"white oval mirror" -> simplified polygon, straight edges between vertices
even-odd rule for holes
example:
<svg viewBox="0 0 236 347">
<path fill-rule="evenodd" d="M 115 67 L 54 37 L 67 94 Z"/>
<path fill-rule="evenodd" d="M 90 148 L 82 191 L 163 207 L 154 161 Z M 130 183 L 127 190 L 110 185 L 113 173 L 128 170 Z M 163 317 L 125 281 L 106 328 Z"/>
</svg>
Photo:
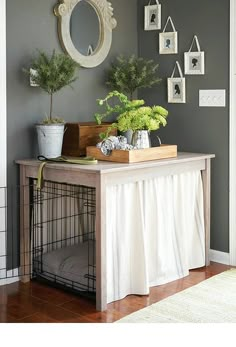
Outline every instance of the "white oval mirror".
<svg viewBox="0 0 236 347">
<path fill-rule="evenodd" d="M 58 18 L 59 37 L 62 45 L 66 52 L 77 62 L 84 67 L 91 68 L 97 66 L 103 62 L 109 53 L 112 41 L 112 31 L 116 26 L 116 21 L 113 16 L 113 9 L 110 3 L 106 0 L 60 0 L 60 4 L 55 7 L 55 13 Z"/>
</svg>

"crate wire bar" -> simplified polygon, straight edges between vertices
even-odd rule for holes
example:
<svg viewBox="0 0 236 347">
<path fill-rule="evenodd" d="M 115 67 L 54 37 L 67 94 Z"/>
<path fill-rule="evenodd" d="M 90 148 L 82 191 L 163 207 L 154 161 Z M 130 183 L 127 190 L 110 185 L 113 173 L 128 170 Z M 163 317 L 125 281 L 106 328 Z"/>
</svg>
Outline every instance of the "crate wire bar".
<svg viewBox="0 0 236 347">
<path fill-rule="evenodd" d="M 18 223 L 19 219 L 19 206 L 18 202 L 19 192 L 19 187 L 10 188 L 4 187 L 0 187 L 0 285 L 9 284 L 15 281 L 14 279 L 18 279 L 19 273 L 18 269 L 19 265 L 19 227 Z M 7 214 L 11 211 L 10 218 Z"/>
<path fill-rule="evenodd" d="M 21 187 L 13 193 L 17 196 L 8 200 L 15 201 L 19 200 L 19 189 L 22 197 L 29 195 L 29 199 L 25 199 L 30 203 L 30 223 L 29 227 L 30 239 L 30 255 L 19 251 L 21 245 L 15 246 L 17 240 L 19 240 L 19 219 L 15 218 L 18 223 L 12 223 L 11 229 L 15 229 L 15 224 L 17 224 L 17 230 L 11 230 L 11 245 L 6 248 L 5 255 L 8 260 L 8 264 L 12 264 L 13 260 L 10 258 L 18 259 L 18 266 L 20 266 L 20 276 L 26 276 L 30 275 L 31 279 L 45 281 L 49 284 L 58 287 L 95 298 L 96 287 L 95 222 L 95 188 L 90 187 L 45 181 L 43 189 L 39 190 L 36 187 L 36 180 L 31 179 L 29 187 Z M 13 213 L 17 215 L 20 210 L 18 203 L 18 208 L 15 206 L 8 207 L 8 214 L 13 209 Z M 5 277 L 10 274 L 5 267 L 1 269 L 1 279 L 4 278 L 4 269 L 5 271 Z M 28 264 L 27 257 L 30 257 L 30 266 L 24 266 L 24 264 Z M 24 205 L 26 201 L 19 202 Z M 20 242 L 25 242 L 25 240 L 20 240 Z"/>
</svg>

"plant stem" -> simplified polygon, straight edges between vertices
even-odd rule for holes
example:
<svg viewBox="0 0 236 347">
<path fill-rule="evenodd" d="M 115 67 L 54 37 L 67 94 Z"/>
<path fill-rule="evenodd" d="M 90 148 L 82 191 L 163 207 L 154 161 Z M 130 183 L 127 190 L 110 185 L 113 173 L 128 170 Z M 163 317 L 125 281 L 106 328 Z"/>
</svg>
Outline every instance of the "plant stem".
<svg viewBox="0 0 236 347">
<path fill-rule="evenodd" d="M 52 115 L 53 101 L 53 93 L 51 93 L 50 96 L 50 116 L 49 117 L 51 121 L 52 119 Z"/>
</svg>

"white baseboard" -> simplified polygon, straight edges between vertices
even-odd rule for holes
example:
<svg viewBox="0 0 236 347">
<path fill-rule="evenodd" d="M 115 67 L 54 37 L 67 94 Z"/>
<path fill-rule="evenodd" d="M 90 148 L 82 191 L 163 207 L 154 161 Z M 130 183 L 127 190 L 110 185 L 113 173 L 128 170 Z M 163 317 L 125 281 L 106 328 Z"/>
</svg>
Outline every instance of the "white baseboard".
<svg viewBox="0 0 236 347">
<path fill-rule="evenodd" d="M 218 251 L 210 249 L 209 258 L 210 256 L 210 261 L 211 261 L 227 265 L 230 265 L 230 254 L 228 253 Z"/>
<path fill-rule="evenodd" d="M 17 267 L 16 269 L 10 270 L 7 271 L 7 275 L 6 278 L 2 279 L 0 279 L 0 286 L 6 285 L 20 281 L 19 280 L 18 273 L 19 275 L 19 270 Z"/>
</svg>

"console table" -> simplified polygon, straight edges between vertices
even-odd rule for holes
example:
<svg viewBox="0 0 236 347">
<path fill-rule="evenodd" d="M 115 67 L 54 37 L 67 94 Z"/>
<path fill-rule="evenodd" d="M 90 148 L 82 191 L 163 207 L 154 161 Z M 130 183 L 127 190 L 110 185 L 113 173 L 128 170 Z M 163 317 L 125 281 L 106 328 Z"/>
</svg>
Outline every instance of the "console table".
<svg viewBox="0 0 236 347">
<path fill-rule="evenodd" d="M 96 293 L 96 308 L 101 311 L 106 309 L 107 305 L 107 281 L 109 280 L 107 274 L 107 236 L 109 232 L 107 225 L 108 218 L 106 204 L 106 191 L 107 187 L 149 180 L 154 178 L 177 175 L 189 172 L 196 171 L 201 173 L 203 189 L 204 213 L 205 247 L 205 265 L 209 265 L 210 231 L 210 175 L 211 159 L 216 156 L 209 154 L 185 153 L 180 152 L 176 158 L 144 162 L 140 163 L 128 164 L 105 162 L 100 162 L 96 165 L 80 165 L 49 162 L 45 167 L 43 175 L 45 180 L 62 183 L 77 184 L 96 188 Z M 28 258 L 21 259 L 21 266 L 30 266 L 30 237 L 29 232 L 30 228 L 29 213 L 29 191 L 23 188 L 21 196 L 21 223 L 21 253 L 28 253 Z M 29 186 L 29 182 L 30 178 L 37 178 L 38 169 L 40 164 L 39 160 L 18 160 L 17 163 L 20 167 L 20 184 L 25 187 Z M 26 282 L 30 280 L 29 276 L 22 276 L 21 281 Z"/>
</svg>

